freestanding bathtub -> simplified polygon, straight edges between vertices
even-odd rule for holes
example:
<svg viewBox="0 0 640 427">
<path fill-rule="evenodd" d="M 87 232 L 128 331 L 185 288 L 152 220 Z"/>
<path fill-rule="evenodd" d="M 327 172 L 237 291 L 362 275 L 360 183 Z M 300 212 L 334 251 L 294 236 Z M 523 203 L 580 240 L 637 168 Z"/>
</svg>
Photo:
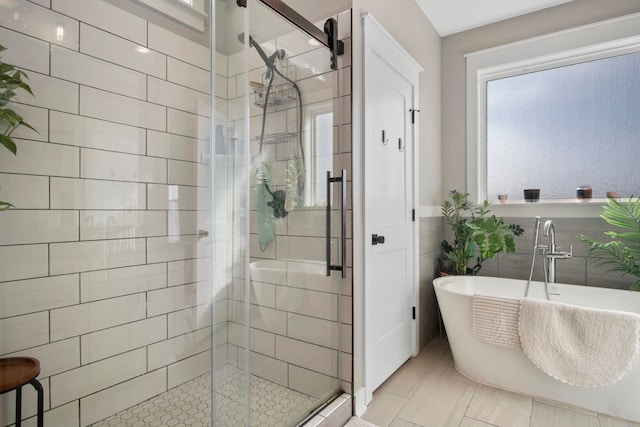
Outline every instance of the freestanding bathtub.
<svg viewBox="0 0 640 427">
<path fill-rule="evenodd" d="M 640 423 L 640 404 L 637 397 L 640 387 L 640 361 L 638 361 L 630 373 L 615 384 L 601 387 L 581 387 L 565 384 L 553 378 L 537 368 L 520 348 L 500 346 L 480 341 L 473 333 L 472 316 L 472 298 L 474 294 L 512 298 L 522 298 L 527 281 L 492 277 L 466 276 L 447 276 L 433 280 L 434 286 L 456 367 L 459 372 L 475 381 L 507 390 L 566 403 L 594 411 Z M 559 295 L 552 295 L 551 300 L 581 306 L 640 313 L 640 292 L 635 292 L 593 287 L 557 284 Z M 529 297 L 544 298 L 544 283 L 532 282 Z"/>
</svg>

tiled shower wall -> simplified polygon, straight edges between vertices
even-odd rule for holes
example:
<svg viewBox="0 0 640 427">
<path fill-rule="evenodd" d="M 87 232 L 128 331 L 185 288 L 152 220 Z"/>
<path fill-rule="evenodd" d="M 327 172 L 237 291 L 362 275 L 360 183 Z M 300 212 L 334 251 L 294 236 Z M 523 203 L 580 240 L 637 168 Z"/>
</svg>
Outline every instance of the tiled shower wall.
<svg viewBox="0 0 640 427">
<path fill-rule="evenodd" d="M 317 398 L 339 379 L 343 390 L 351 392 L 352 342 L 351 287 L 352 246 L 351 231 L 351 51 L 350 47 L 351 11 L 338 15 L 339 38 L 345 42 L 345 54 L 338 59 L 339 71 L 330 71 L 328 49 L 306 45 L 307 52 L 289 52 L 288 63 L 296 67 L 296 79 L 301 91 L 305 110 L 328 102 L 333 108 L 333 176 L 339 175 L 342 168 L 347 170 L 348 180 L 347 279 L 341 279 L 338 272 L 334 272 L 332 278 L 325 278 L 323 264 L 312 265 L 313 271 L 299 271 L 300 263 L 284 261 L 309 260 L 323 261 L 325 257 L 325 208 L 299 208 L 289 213 L 287 217 L 276 220 L 276 236 L 263 252 L 258 245 L 255 176 L 251 182 L 250 240 L 249 249 L 251 261 L 282 260 L 281 271 L 252 277 L 250 317 L 250 367 L 253 374 Z M 243 366 L 245 356 L 244 315 L 244 283 L 242 271 L 236 271 L 235 282 L 229 295 L 228 360 L 230 364 Z M 241 53 L 228 58 L 229 119 L 241 127 L 245 91 Z M 295 103 L 283 107 L 269 107 L 265 134 L 297 132 L 298 109 Z M 284 172 L 288 160 L 292 159 L 295 140 L 279 144 L 265 145 L 265 158 L 275 165 L 274 184 L 283 190 L 285 183 Z M 258 154 L 263 109 L 254 104 L 254 95 L 250 93 L 250 122 L 251 156 Z M 333 263 L 338 259 L 340 186 L 334 185 L 332 228 Z M 260 82 L 266 67 L 251 48 L 249 80 Z"/>
<path fill-rule="evenodd" d="M 210 332 L 209 240 L 197 236 L 198 229 L 207 229 L 210 203 L 207 162 L 209 131 L 209 49 L 99 0 L 18 0 L 0 3 L 0 43 L 8 48 L 2 59 L 26 70 L 35 96 L 22 95 L 14 106 L 38 131 L 16 130 L 18 156 L 0 151 L 0 199 L 15 204 L 15 209 L 0 213 L 0 355 L 36 356 L 41 362 L 40 380 L 45 388 L 46 426 L 85 426 L 208 371 Z M 13 392 L 0 399 L 0 426 L 13 423 Z M 35 393 L 26 386 L 22 413 L 27 418 L 35 413 Z"/>
</svg>

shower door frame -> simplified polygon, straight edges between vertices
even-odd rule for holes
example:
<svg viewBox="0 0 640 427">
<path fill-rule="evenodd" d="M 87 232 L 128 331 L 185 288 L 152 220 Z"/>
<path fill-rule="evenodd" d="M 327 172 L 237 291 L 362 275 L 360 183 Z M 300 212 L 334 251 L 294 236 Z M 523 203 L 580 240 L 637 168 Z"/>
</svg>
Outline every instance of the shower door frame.
<svg viewBox="0 0 640 427">
<path fill-rule="evenodd" d="M 335 56 L 344 54 L 344 43 L 337 39 L 338 32 L 336 23 L 330 24 L 333 19 L 328 19 L 324 27 L 324 32 L 281 0 L 258 0 L 277 14 L 313 38 L 326 47 L 330 49 L 333 63 L 331 68 L 336 69 L 335 60 Z M 238 6 L 247 8 L 247 0 L 237 0 Z"/>
</svg>

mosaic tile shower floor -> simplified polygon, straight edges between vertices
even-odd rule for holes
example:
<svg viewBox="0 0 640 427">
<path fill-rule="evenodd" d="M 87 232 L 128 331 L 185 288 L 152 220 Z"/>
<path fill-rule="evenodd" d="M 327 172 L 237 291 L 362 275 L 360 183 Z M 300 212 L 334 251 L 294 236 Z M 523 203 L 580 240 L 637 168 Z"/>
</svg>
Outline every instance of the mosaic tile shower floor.
<svg viewBox="0 0 640 427">
<path fill-rule="evenodd" d="M 206 374 L 155 397 L 94 424 L 93 427 L 143 427 L 152 426 L 201 427 L 210 426 L 210 375 Z M 317 401 L 311 397 L 255 376 L 251 376 L 251 427 L 265 426 L 282 427 L 289 425 L 312 410 Z M 216 370 L 216 384 L 218 388 L 216 395 L 217 425 L 227 427 L 244 427 L 244 406 L 245 398 L 242 389 L 244 384 L 243 371 L 228 364 Z"/>
</svg>

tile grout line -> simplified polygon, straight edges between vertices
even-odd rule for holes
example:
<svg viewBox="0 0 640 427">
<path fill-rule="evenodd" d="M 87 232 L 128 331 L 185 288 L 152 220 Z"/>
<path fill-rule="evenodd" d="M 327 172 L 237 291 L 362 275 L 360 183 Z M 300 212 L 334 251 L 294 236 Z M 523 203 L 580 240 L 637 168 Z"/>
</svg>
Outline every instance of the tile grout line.
<svg viewBox="0 0 640 427">
<path fill-rule="evenodd" d="M 475 418 L 469 417 L 467 417 L 467 412 L 468 412 L 472 402 L 475 397 L 478 390 L 479 384 L 480 383 L 476 383 L 472 394 L 471 397 L 468 402 L 459 425 L 460 427 L 464 421 L 464 418 L 470 418 L 474 419 Z M 483 421 L 481 421 L 485 423 L 487 422 Z"/>
<path fill-rule="evenodd" d="M 391 424 L 397 420 L 405 420 L 400 418 L 400 414 L 403 410 L 408 404 L 410 400 L 414 397 L 416 393 L 424 383 L 427 379 L 432 370 L 430 370 L 424 375 L 420 381 L 416 386 L 408 398 L 403 398 L 392 393 L 388 393 L 395 396 L 406 400 L 405 404 L 400 409 L 394 418 L 392 419 Z M 434 363 L 438 363 L 446 356 L 446 352 L 440 356 L 437 360 L 433 361 Z"/>
</svg>

